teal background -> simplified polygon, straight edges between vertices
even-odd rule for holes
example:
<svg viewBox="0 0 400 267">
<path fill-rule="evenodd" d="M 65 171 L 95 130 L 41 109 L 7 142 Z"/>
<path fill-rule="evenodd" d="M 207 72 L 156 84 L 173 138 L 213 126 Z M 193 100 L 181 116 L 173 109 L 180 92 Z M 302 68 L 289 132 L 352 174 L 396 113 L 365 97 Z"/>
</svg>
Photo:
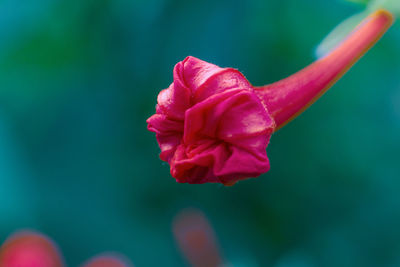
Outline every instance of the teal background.
<svg viewBox="0 0 400 267">
<path fill-rule="evenodd" d="M 69 266 L 75 266 L 97 253 L 111 250 L 125 254 L 137 266 L 187 266 L 175 243 L 171 229 L 172 218 L 183 208 L 194 207 L 202 210 L 208 217 L 216 232 L 223 256 L 232 266 L 310 267 L 321 266 L 400 266 L 400 24 L 395 24 L 379 43 L 309 110 L 274 135 L 267 150 L 271 163 L 271 171 L 256 179 L 249 179 L 231 187 L 212 184 L 200 185 L 179 184 L 170 176 L 168 166 L 158 159 L 159 150 L 154 134 L 147 131 L 145 120 L 153 113 L 158 92 L 171 83 L 173 65 L 191 55 L 219 65 L 238 68 L 255 85 L 267 84 L 285 77 L 312 62 L 315 46 L 342 20 L 362 10 L 363 6 L 343 1 L 310 0 L 196 1 L 161 0 L 42 0 L 30 1 L 0 0 L 0 241 L 4 240 L 12 232 L 22 228 L 36 229 L 50 236 L 58 243 Z"/>
</svg>

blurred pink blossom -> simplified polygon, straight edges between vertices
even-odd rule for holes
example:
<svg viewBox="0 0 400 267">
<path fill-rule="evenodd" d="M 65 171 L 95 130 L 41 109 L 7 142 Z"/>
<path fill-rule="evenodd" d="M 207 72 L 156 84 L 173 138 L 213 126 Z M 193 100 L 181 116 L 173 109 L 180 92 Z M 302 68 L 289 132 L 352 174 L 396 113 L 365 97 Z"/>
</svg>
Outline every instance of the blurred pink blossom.
<svg viewBox="0 0 400 267">
<path fill-rule="evenodd" d="M 202 212 L 194 209 L 187 209 L 180 212 L 175 218 L 173 222 L 173 232 L 179 247 L 191 266 L 198 267 L 214 267 L 222 265 L 223 262 L 219 250 L 214 232 L 208 220 Z"/>
<path fill-rule="evenodd" d="M 0 267 L 63 267 L 65 264 L 61 253 L 54 242 L 43 234 L 32 231 L 19 231 L 8 238 L 0 248 Z M 82 267 L 133 267 L 123 257 L 108 253 L 97 256 L 85 263 Z"/>
</svg>

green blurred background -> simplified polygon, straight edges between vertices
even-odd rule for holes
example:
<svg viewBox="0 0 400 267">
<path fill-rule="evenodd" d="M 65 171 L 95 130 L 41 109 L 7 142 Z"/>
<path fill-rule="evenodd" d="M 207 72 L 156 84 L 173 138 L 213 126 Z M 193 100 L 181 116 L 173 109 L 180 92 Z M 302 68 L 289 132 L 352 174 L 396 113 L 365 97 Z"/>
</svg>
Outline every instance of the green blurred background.
<svg viewBox="0 0 400 267">
<path fill-rule="evenodd" d="M 220 0 L 187 1 L 169 0 L 41 0 L 31 1 L 0 0 L 0 241 L 20 228 L 33 228 L 51 236 L 59 245 L 69 266 L 75 266 L 97 253 L 112 250 L 125 254 L 137 266 L 187 266 L 172 236 L 171 221 L 182 208 L 195 207 L 204 211 L 215 229 L 224 258 L 233 266 L 315 267 L 320 266 L 400 266 L 400 27 L 398 22 L 371 51 L 336 85 L 304 114 L 274 135 L 268 148 L 272 171 L 256 179 L 249 179 L 231 187 L 212 184 L 202 185 L 179 184 L 170 176 L 168 166 L 158 159 L 159 150 L 154 134 L 147 131 L 145 120 L 153 113 L 158 92 L 171 83 L 173 65 L 190 54 L 218 65 L 239 68 L 254 85 L 263 85 L 288 76 L 311 62 L 316 45 L 341 21 L 362 10 L 363 6 L 343 1 L 309 0 Z"/>
</svg>

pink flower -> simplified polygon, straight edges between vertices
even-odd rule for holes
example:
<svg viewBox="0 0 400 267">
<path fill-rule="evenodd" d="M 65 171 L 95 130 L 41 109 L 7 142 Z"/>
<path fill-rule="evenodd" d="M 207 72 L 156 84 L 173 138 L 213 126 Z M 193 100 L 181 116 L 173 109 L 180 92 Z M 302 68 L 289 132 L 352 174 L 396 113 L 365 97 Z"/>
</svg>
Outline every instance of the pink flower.
<svg viewBox="0 0 400 267">
<path fill-rule="evenodd" d="M 228 68 L 221 68 L 193 57 L 188 57 L 183 61 L 178 63 L 174 70 L 174 81 L 168 89 L 162 91 L 158 97 L 157 113 L 148 120 L 150 130 L 156 132 L 156 136 L 161 148 L 160 158 L 171 163 L 171 174 L 180 182 L 198 183 L 213 182 L 229 183 L 230 181 L 258 175 L 269 170 L 269 164 L 265 149 L 268 144 L 269 138 L 275 127 L 274 121 L 261 101 L 254 92 L 253 88 L 239 71 Z"/>
<path fill-rule="evenodd" d="M 7 239 L 0 249 L 0 266 L 5 267 L 63 267 L 63 262 L 60 252 L 54 243 L 48 238 L 41 234 L 29 231 L 21 231 Z"/>
<path fill-rule="evenodd" d="M 54 242 L 44 235 L 33 231 L 20 231 L 8 238 L 0 248 L 0 267 L 61 267 L 65 266 L 61 253 Z M 87 262 L 83 267 L 127 267 L 131 265 L 124 260 L 121 256 L 117 256 L 112 254 L 104 254 L 97 256 Z"/>
<path fill-rule="evenodd" d="M 366 19 L 336 48 L 330 54 L 291 76 L 273 84 L 261 87 L 253 87 L 240 72 L 231 68 L 222 68 L 190 56 L 175 66 L 173 74 L 173 83 L 159 94 L 155 114 L 147 120 L 149 130 L 155 132 L 161 151 L 160 158 L 170 164 L 171 175 L 180 183 L 192 183 L 197 184 L 209 182 L 231 185 L 240 180 L 261 175 L 269 170 L 270 166 L 266 151 L 271 135 L 277 130 L 302 112 L 328 89 L 377 41 L 392 24 L 393 18 L 388 11 L 378 10 Z"/>
</svg>

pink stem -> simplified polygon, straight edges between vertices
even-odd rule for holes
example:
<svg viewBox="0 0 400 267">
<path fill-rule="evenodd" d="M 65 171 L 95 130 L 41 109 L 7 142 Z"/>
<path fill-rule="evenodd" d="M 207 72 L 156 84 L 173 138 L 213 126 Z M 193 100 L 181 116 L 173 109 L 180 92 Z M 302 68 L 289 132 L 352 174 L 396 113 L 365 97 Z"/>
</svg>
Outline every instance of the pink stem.
<svg viewBox="0 0 400 267">
<path fill-rule="evenodd" d="M 287 78 L 272 84 L 261 87 L 256 87 L 256 91 L 267 106 L 270 113 L 274 118 L 276 123 L 276 130 L 280 128 L 300 114 L 313 103 L 335 83 L 338 79 L 342 77 L 347 70 L 380 39 L 393 22 L 393 17 L 390 12 L 383 10 L 377 10 L 360 23 L 347 38 L 330 53 L 326 56 L 318 60 L 302 70 L 294 74 Z"/>
</svg>

